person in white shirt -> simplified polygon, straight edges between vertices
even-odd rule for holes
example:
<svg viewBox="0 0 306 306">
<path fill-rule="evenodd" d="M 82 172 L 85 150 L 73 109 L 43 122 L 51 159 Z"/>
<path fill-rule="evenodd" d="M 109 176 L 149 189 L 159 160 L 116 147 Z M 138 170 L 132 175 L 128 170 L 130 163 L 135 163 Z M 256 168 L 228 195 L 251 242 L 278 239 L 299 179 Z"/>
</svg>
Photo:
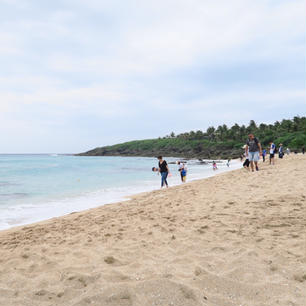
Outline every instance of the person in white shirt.
<svg viewBox="0 0 306 306">
<path fill-rule="evenodd" d="M 271 164 L 274 165 L 274 156 L 276 148 L 275 144 L 272 142 L 270 142 L 270 147 L 269 154 L 270 152 L 269 160 L 270 166 Z"/>
<path fill-rule="evenodd" d="M 185 163 L 178 161 L 177 163 L 179 167 L 178 171 L 180 172 L 181 180 L 183 182 L 185 182 L 186 181 L 187 167 L 185 164 Z"/>
</svg>

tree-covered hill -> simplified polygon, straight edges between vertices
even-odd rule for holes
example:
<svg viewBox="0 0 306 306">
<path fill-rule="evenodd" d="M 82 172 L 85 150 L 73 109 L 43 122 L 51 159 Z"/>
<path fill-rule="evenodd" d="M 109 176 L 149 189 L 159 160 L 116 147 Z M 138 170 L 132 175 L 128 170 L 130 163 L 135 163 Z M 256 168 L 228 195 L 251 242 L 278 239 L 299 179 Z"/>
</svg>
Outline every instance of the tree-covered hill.
<svg viewBox="0 0 306 306">
<path fill-rule="evenodd" d="M 272 140 L 277 146 L 281 143 L 292 150 L 300 150 L 306 143 L 306 117 L 295 116 L 292 120 L 287 120 L 277 121 L 273 124 L 263 124 L 257 125 L 252 119 L 248 126 L 236 124 L 229 128 L 225 124 L 216 128 L 210 127 L 204 132 L 200 130 L 188 132 L 177 135 L 173 133 L 162 138 L 132 141 L 110 146 L 99 147 L 77 155 L 88 156 L 157 156 L 157 155 L 193 158 L 213 159 L 218 158 L 235 158 L 240 156 L 243 151 L 241 148 L 245 143 L 248 133 L 253 133 L 259 140 L 263 147 L 267 147 Z"/>
</svg>

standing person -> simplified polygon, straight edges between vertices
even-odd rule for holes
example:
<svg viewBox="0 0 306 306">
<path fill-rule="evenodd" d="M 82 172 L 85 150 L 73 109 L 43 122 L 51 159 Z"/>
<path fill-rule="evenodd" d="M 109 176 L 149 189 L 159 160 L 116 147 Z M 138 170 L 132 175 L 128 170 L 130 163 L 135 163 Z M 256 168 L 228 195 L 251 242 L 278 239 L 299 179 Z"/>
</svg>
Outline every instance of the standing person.
<svg viewBox="0 0 306 306">
<path fill-rule="evenodd" d="M 302 153 L 305 154 L 305 147 L 303 145 L 302 149 Z"/>
<path fill-rule="evenodd" d="M 249 160 L 251 165 L 252 173 L 254 170 L 254 163 L 255 165 L 256 171 L 259 171 L 258 164 L 259 159 L 261 154 L 262 154 L 262 150 L 261 145 L 257 138 L 252 134 L 249 134 L 248 137 L 246 144 L 245 153 L 248 149 Z"/>
<path fill-rule="evenodd" d="M 287 155 L 290 155 L 290 149 L 287 147 L 286 151 Z"/>
<path fill-rule="evenodd" d="M 248 170 L 249 170 L 249 166 L 250 162 L 249 161 L 248 151 L 246 151 L 245 154 L 245 160 L 243 164 L 243 167 Z M 245 144 L 244 149 L 246 146 Z"/>
<path fill-rule="evenodd" d="M 274 156 L 276 148 L 275 144 L 271 141 L 270 144 L 269 153 L 270 153 L 269 158 L 269 162 L 270 166 L 272 163 L 274 166 Z"/>
<path fill-rule="evenodd" d="M 187 168 L 185 165 L 181 172 L 182 182 L 185 183 L 187 178 Z"/>
<path fill-rule="evenodd" d="M 263 149 L 262 154 L 263 162 L 265 162 L 266 150 L 267 149 Z"/>
<path fill-rule="evenodd" d="M 167 178 L 168 174 L 170 174 L 170 173 L 167 162 L 164 160 L 163 160 L 162 156 L 158 156 L 158 161 L 159 159 L 158 165 L 159 171 L 161 175 L 161 188 L 165 185 L 168 189 L 168 185 Z"/>
<path fill-rule="evenodd" d="M 230 165 L 230 163 L 231 159 L 228 159 L 227 164 L 226 164 L 228 168 Z"/>
<path fill-rule="evenodd" d="M 183 182 L 187 181 L 186 180 L 187 170 L 187 165 L 186 167 L 185 163 L 178 161 L 178 165 L 179 167 L 178 171 L 180 172 L 181 180 Z"/>
<path fill-rule="evenodd" d="M 283 145 L 281 144 L 280 143 L 278 151 L 279 157 L 281 160 L 283 158 L 284 154 L 283 149 Z"/>
</svg>

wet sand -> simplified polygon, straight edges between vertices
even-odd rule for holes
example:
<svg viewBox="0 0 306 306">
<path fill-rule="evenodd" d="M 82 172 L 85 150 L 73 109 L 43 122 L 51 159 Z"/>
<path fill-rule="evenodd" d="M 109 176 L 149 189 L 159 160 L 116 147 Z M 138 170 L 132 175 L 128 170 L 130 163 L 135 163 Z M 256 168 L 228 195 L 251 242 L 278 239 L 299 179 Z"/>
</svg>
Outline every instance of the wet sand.
<svg viewBox="0 0 306 306">
<path fill-rule="evenodd" d="M 242 169 L 163 190 L 141 194 L 126 202 L 111 204 L 82 212 L 0 232 L 0 305 L 15 306 L 73 305 L 77 306 L 96 305 L 128 306 L 167 305 L 183 306 L 196 305 L 226 306 L 277 305 L 306 305 L 306 155 L 291 155 L 281 160 L 276 159 L 276 165 L 260 164 L 260 172 L 249 173 Z"/>
</svg>

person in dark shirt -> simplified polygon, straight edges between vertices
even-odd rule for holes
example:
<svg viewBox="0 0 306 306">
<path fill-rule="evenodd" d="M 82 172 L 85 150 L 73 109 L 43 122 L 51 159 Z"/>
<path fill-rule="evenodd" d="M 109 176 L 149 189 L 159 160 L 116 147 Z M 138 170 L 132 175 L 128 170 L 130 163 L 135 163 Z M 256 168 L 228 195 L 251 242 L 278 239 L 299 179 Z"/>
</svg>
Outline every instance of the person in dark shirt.
<svg viewBox="0 0 306 306">
<path fill-rule="evenodd" d="M 168 189 L 168 186 L 167 177 L 170 172 L 166 161 L 164 160 L 163 160 L 162 156 L 158 156 L 158 161 L 159 159 L 158 165 L 159 171 L 161 175 L 161 188 L 165 185 Z"/>
<path fill-rule="evenodd" d="M 282 159 L 284 155 L 283 146 L 281 143 L 279 146 L 278 152 L 279 154 L 279 158 Z"/>
<path fill-rule="evenodd" d="M 261 154 L 262 156 L 262 150 L 261 145 L 257 138 L 252 134 L 248 134 L 248 139 L 246 143 L 245 151 L 246 153 L 248 152 L 249 159 L 252 171 L 254 171 L 254 164 L 255 162 L 255 166 L 257 172 L 259 170 L 258 166 L 258 162 L 260 157 Z"/>
</svg>

